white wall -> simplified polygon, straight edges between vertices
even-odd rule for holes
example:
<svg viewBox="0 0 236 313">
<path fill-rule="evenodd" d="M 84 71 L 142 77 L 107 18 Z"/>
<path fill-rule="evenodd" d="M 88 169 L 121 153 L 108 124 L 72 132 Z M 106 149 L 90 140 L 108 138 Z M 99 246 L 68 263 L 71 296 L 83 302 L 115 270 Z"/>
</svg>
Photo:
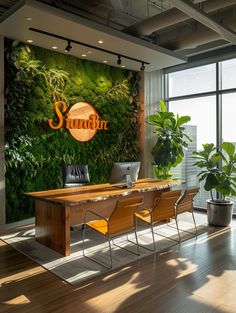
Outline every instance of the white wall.
<svg viewBox="0 0 236 313">
<path fill-rule="evenodd" d="M 4 150 L 4 37 L 0 35 L 0 224 L 5 224 L 5 169 Z"/>
</svg>

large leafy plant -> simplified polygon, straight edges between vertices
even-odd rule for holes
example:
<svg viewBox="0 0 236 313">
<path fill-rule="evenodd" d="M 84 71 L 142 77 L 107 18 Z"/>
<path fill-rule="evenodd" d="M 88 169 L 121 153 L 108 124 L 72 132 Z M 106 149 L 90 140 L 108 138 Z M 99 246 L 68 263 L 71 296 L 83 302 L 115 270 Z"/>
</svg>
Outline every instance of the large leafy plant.
<svg viewBox="0 0 236 313">
<path fill-rule="evenodd" d="M 224 142 L 221 146 L 221 150 L 217 150 L 213 143 L 203 145 L 203 150 L 198 152 L 194 150 L 193 154 L 194 158 L 199 159 L 193 164 L 195 165 L 202 169 L 202 170 L 198 175 L 200 181 L 206 180 L 205 181 L 204 187 L 206 191 L 210 191 L 212 200 L 213 200 L 213 189 L 222 194 L 224 201 L 226 196 L 236 196 L 236 157 L 235 148 L 234 144 L 228 142 Z"/>
<path fill-rule="evenodd" d="M 173 112 L 167 112 L 165 102 L 162 100 L 160 100 L 160 109 L 158 113 L 149 116 L 148 123 L 156 127 L 155 132 L 157 135 L 157 142 L 154 147 L 152 152 L 154 157 L 154 167 L 153 167 L 155 175 L 160 178 L 167 178 L 171 177 L 170 170 L 178 165 L 182 161 L 184 154 L 183 149 L 188 147 L 188 141 L 192 140 L 186 135 L 184 131 L 185 129 L 183 125 L 190 121 L 192 119 L 188 116 L 179 116 L 177 113 L 176 117 Z"/>
</svg>

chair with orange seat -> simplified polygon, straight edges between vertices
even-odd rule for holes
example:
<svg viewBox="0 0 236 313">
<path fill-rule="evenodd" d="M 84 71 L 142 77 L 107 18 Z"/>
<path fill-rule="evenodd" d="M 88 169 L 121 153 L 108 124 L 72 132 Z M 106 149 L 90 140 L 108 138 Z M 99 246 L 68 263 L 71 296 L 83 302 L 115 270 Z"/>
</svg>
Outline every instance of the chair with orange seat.
<svg viewBox="0 0 236 313">
<path fill-rule="evenodd" d="M 180 196 L 181 192 L 181 191 L 177 190 L 175 191 L 170 191 L 161 193 L 161 195 L 155 199 L 153 208 L 149 209 L 147 209 L 135 213 L 136 218 L 149 225 L 150 225 L 152 234 L 153 244 L 153 249 L 151 249 L 147 247 L 141 246 L 149 250 L 154 251 L 156 250 L 155 243 L 155 236 L 153 235 L 157 234 L 154 230 L 154 225 L 161 221 L 167 220 L 174 218 L 176 221 L 175 216 L 175 205 Z M 176 223 L 177 229 L 179 241 L 180 241 L 180 236 L 177 221 Z M 167 237 L 172 240 L 174 239 Z"/>
<path fill-rule="evenodd" d="M 138 197 L 126 198 L 118 200 L 115 207 L 113 211 L 109 217 L 105 217 L 97 213 L 90 210 L 86 212 L 84 221 L 83 240 L 83 255 L 100 264 L 108 268 L 112 268 L 112 258 L 111 243 L 111 239 L 115 237 L 123 234 L 127 234 L 134 231 L 137 245 L 137 253 L 136 253 L 126 248 L 123 249 L 135 254 L 140 255 L 139 246 L 136 230 L 136 221 L 134 215 L 135 211 L 139 208 L 142 203 L 143 197 L 139 195 Z M 104 263 L 93 258 L 85 254 L 85 250 L 84 246 L 85 242 L 85 234 L 86 226 L 93 230 L 102 235 L 108 240 L 109 247 L 110 261 L 109 265 L 104 264 Z M 87 221 L 88 213 L 89 214 L 97 218 L 95 219 L 97 220 Z"/>
<path fill-rule="evenodd" d="M 193 220 L 195 229 L 195 236 L 197 236 L 197 228 L 193 210 L 193 200 L 196 195 L 199 191 L 199 187 L 195 188 L 189 189 L 187 189 L 179 199 L 176 204 L 176 220 L 178 225 L 178 216 L 183 213 L 188 212 L 190 212 L 192 215 Z M 191 233 L 189 231 L 181 229 L 183 231 Z"/>
</svg>

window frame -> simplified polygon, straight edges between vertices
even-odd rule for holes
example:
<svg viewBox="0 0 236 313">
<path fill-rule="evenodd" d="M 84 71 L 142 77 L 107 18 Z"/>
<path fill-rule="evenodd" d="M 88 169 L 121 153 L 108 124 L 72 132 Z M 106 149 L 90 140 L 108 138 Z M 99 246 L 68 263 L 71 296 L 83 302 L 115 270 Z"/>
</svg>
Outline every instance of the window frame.
<svg viewBox="0 0 236 313">
<path fill-rule="evenodd" d="M 199 63 L 192 66 L 190 64 L 182 66 L 177 66 L 176 70 L 168 69 L 164 72 L 164 99 L 167 106 L 167 110 L 169 111 L 169 102 L 190 99 L 200 97 L 215 96 L 216 100 L 216 147 L 219 149 L 222 142 L 222 95 L 227 94 L 236 93 L 236 87 L 234 88 L 222 89 L 222 62 L 229 60 L 235 59 L 236 62 L 236 57 L 232 57 L 234 58 L 223 59 L 213 62 L 211 61 L 207 62 L 205 61 L 201 64 Z M 181 96 L 169 97 L 169 74 L 185 70 L 207 65 L 208 64 L 216 64 L 216 90 L 208 92 L 193 93 Z M 219 192 L 215 197 L 220 198 Z M 233 215 L 236 215 L 235 211 Z"/>
</svg>

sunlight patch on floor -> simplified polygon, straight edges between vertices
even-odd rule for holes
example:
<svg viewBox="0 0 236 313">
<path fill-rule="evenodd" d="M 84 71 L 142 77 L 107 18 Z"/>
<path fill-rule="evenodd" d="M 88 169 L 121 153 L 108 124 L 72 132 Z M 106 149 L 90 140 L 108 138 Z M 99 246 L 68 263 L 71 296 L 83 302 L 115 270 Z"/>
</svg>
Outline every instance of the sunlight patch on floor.
<svg viewBox="0 0 236 313">
<path fill-rule="evenodd" d="M 167 265 L 172 267 L 176 267 L 176 270 L 177 274 L 176 279 L 178 279 L 190 274 L 197 271 L 198 267 L 197 265 L 193 263 L 189 260 L 185 258 L 176 258 L 174 259 L 168 260 L 166 263 Z"/>
<path fill-rule="evenodd" d="M 206 283 L 199 288 L 194 291 L 193 294 L 202 297 L 206 298 L 210 302 L 211 300 L 212 304 L 214 304 L 218 303 L 219 304 L 224 304 L 232 305 L 236 306 L 235 290 L 232 289 L 232 285 L 236 285 L 236 270 L 224 270 L 221 274 L 220 276 L 212 275 L 207 275 L 206 278 Z"/>
<path fill-rule="evenodd" d="M 128 267 L 123 268 L 117 272 L 113 273 L 112 273 L 109 275 L 103 278 L 102 281 L 106 282 L 107 281 L 108 281 L 112 278 L 114 278 L 120 274 L 120 273 L 125 271 L 131 268 L 131 266 L 126 266 Z"/>
<path fill-rule="evenodd" d="M 15 297 L 6 301 L 3 301 L 3 304 L 12 305 L 20 305 L 28 303 L 30 303 L 30 301 L 25 295 L 21 295 L 16 297 Z"/>
<path fill-rule="evenodd" d="M 208 241 L 216 238 L 220 236 L 229 232 L 231 232 L 231 227 L 223 227 L 225 228 L 221 228 L 213 233 L 209 234 L 205 234 L 200 238 L 198 238 L 196 244 L 202 244 Z"/>
<path fill-rule="evenodd" d="M 93 307 L 94 305 L 95 309 L 96 309 L 99 304 L 103 304 L 103 308 L 105 311 L 107 306 L 107 308 L 111 308 L 114 312 L 118 309 L 121 304 L 121 300 L 119 299 L 122 299 L 122 303 L 133 295 L 141 291 L 150 287 L 150 285 L 146 285 L 141 287 L 138 287 L 140 279 L 140 275 L 139 271 L 138 273 L 134 273 L 130 278 L 130 279 L 125 282 L 119 283 L 119 287 L 113 287 L 109 290 L 106 292 L 104 292 L 86 302 L 89 305 Z M 117 296 L 115 300 L 114 298 L 114 292 Z"/>
</svg>

